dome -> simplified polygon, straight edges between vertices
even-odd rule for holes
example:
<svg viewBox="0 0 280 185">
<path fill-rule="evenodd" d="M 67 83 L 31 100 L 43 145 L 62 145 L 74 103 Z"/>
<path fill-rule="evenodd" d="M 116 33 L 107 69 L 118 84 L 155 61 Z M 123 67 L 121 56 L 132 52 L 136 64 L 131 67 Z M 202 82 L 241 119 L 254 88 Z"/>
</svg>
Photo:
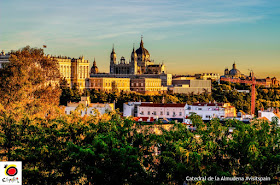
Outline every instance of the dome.
<svg viewBox="0 0 280 185">
<path fill-rule="evenodd" d="M 147 49 L 143 48 L 141 48 L 141 47 L 137 49 L 136 52 L 137 55 L 142 55 L 142 54 L 146 55 L 150 55 Z"/>
<path fill-rule="evenodd" d="M 236 68 L 236 65 L 234 61 L 233 68 L 229 71 L 229 75 L 231 76 L 240 77 L 241 76 L 241 72 Z"/>
<path fill-rule="evenodd" d="M 91 74 L 97 74 L 98 72 L 98 67 L 97 67 L 95 59 L 94 58 L 93 66 L 91 68 Z"/>
<path fill-rule="evenodd" d="M 241 75 L 241 72 L 237 69 L 232 69 L 229 71 L 229 75 L 232 76 L 237 76 Z"/>
<path fill-rule="evenodd" d="M 141 40 L 140 47 L 136 50 L 136 54 L 139 55 L 143 55 L 141 54 L 146 55 L 150 55 L 147 49 L 145 49 L 143 45 L 144 45 L 143 42 L 142 38 Z"/>
</svg>

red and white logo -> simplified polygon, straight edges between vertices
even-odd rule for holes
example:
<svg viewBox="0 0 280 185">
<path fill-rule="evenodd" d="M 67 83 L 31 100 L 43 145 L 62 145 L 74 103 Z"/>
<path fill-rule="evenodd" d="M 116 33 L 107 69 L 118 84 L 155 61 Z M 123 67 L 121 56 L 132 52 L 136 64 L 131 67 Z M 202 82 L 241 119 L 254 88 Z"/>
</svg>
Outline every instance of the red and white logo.
<svg viewBox="0 0 280 185">
<path fill-rule="evenodd" d="M 3 161 L 5 162 L 0 162 L 0 185 L 7 185 L 16 184 L 21 185 L 22 183 L 22 162 L 20 161 Z"/>
</svg>

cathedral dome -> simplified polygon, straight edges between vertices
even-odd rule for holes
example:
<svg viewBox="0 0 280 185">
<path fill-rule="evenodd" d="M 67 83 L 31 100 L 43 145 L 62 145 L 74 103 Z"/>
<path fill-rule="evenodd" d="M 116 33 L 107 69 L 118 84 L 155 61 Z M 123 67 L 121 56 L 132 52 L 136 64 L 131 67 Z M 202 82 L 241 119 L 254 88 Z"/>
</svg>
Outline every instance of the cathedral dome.
<svg viewBox="0 0 280 185">
<path fill-rule="evenodd" d="M 238 77 L 241 76 L 241 72 L 236 68 L 236 64 L 234 62 L 233 67 L 229 72 L 229 75 L 232 76 Z"/>
<path fill-rule="evenodd" d="M 241 72 L 237 69 L 232 69 L 229 71 L 229 75 L 233 76 L 237 76 L 241 75 Z"/>
<path fill-rule="evenodd" d="M 143 55 L 141 54 L 146 55 L 150 55 L 147 49 L 145 49 L 143 45 L 144 45 L 143 42 L 142 38 L 141 40 L 140 47 L 136 50 L 136 54 L 139 55 Z"/>
<path fill-rule="evenodd" d="M 98 67 L 97 67 L 95 59 L 94 60 L 93 65 L 91 69 L 91 72 L 89 73 L 93 74 L 97 74 L 98 72 Z"/>
</svg>

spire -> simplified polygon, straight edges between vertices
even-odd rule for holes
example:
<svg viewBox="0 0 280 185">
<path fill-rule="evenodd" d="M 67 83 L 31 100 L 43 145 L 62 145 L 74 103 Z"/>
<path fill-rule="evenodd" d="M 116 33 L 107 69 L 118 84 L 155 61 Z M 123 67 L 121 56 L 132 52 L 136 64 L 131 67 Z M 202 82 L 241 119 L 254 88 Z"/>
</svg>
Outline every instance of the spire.
<svg viewBox="0 0 280 185">
<path fill-rule="evenodd" d="M 135 44 L 133 42 L 133 49 L 132 53 L 135 53 Z"/>
<path fill-rule="evenodd" d="M 134 47 L 135 44 L 133 42 L 133 52 L 135 52 L 135 45 Z"/>
<path fill-rule="evenodd" d="M 112 49 L 112 54 L 115 54 L 114 45 L 114 43 Z"/>
<path fill-rule="evenodd" d="M 94 59 L 93 65 L 96 66 L 95 56 Z"/>
<path fill-rule="evenodd" d="M 141 38 L 140 47 L 144 48 L 142 47 L 144 47 L 143 44 L 144 44 L 143 41 L 143 35 L 141 35 Z"/>
<path fill-rule="evenodd" d="M 234 60 L 233 69 L 236 69 L 236 65 Z"/>
</svg>

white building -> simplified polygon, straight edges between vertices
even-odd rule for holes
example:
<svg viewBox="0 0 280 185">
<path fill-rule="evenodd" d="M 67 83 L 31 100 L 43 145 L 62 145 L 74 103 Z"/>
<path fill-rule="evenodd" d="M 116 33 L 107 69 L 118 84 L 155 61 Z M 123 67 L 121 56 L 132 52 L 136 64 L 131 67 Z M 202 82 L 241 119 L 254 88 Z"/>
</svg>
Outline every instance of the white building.
<svg viewBox="0 0 280 185">
<path fill-rule="evenodd" d="M 280 114 L 278 113 L 274 110 L 270 108 L 271 109 L 260 111 L 258 111 L 258 119 L 266 120 L 272 122 L 270 121 L 277 120 L 278 125 L 280 125 Z"/>
<path fill-rule="evenodd" d="M 231 118 L 236 117 L 236 109 L 228 103 L 193 103 L 192 105 L 188 105 L 186 104 L 185 110 L 186 120 L 190 115 L 195 114 L 199 115 L 202 119 L 203 120 L 210 120 L 213 118 L 220 118 L 218 119 Z"/>
<path fill-rule="evenodd" d="M 186 104 L 180 104 L 176 103 L 170 104 L 165 104 L 145 103 L 141 103 L 141 105 L 137 107 L 138 109 L 137 114 L 138 116 L 136 117 L 142 118 L 142 120 L 148 119 L 152 120 L 163 119 L 170 119 L 174 120 L 183 121 L 185 117 L 184 110 L 184 108 Z"/>
<path fill-rule="evenodd" d="M 176 120 L 187 123 L 190 123 L 190 120 L 188 118 L 190 115 L 195 114 L 199 115 L 204 121 L 210 120 L 213 118 L 217 118 L 221 119 L 228 118 L 236 118 L 236 109 L 228 103 L 193 103 L 192 105 L 184 104 L 170 103 L 172 104 L 158 104 L 150 102 L 130 102 L 123 105 L 123 116 L 127 117 L 130 116 L 139 118 L 139 121 L 153 121 L 159 119 L 167 119 Z"/>
<path fill-rule="evenodd" d="M 129 103 L 124 103 L 123 106 L 123 115 L 124 117 L 128 117 L 132 116 L 133 117 L 137 117 L 138 115 L 138 106 L 142 105 L 140 104 L 143 103 L 151 103 L 153 102 L 127 102 Z"/>
<path fill-rule="evenodd" d="M 69 102 L 65 108 L 65 114 L 70 114 L 74 111 L 76 110 L 80 112 L 81 116 L 90 115 L 96 115 L 97 112 L 97 110 L 100 115 L 106 114 L 104 113 L 112 111 L 116 108 L 115 107 L 114 103 L 103 103 L 105 104 L 99 103 L 91 103 L 90 101 L 90 97 L 81 97 L 81 101 L 79 103 L 75 103 Z"/>
</svg>

